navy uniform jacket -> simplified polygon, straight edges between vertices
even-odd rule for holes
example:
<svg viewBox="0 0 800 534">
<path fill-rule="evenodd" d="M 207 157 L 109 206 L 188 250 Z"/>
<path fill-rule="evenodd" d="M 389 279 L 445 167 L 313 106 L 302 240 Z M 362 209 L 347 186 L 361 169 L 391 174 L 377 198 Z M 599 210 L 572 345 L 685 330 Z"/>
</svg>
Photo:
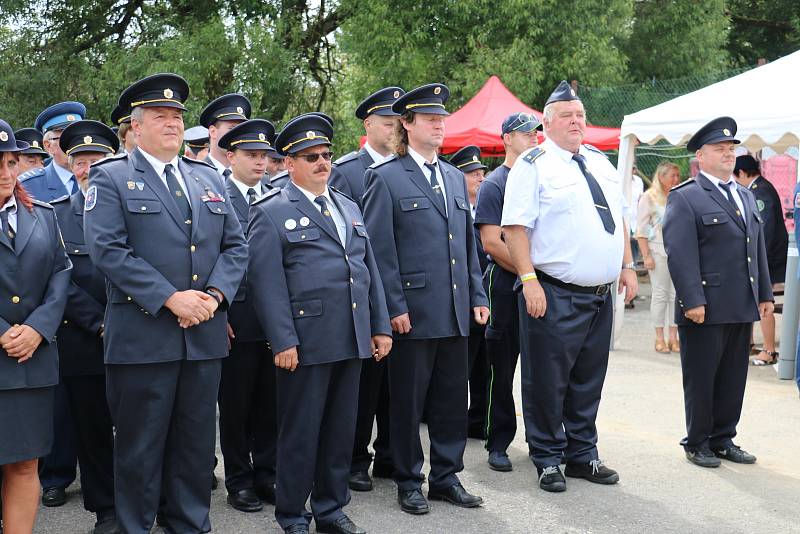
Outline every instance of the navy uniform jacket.
<svg viewBox="0 0 800 534">
<path fill-rule="evenodd" d="M 274 188 L 280 189 L 286 186 L 290 182 L 288 171 L 284 170 L 277 174 L 269 180 L 269 184 Z"/>
<path fill-rule="evenodd" d="M 19 180 L 32 197 L 43 202 L 47 202 L 68 195 L 69 193 L 54 168 L 55 163 L 52 159 L 49 164 L 43 168 L 30 170 L 19 177 Z"/>
<path fill-rule="evenodd" d="M 256 315 L 251 296 L 247 289 L 247 274 L 245 273 L 231 305 L 228 319 L 238 342 L 261 341 L 267 339 Z M 243 197 L 231 179 L 226 182 L 226 188 L 237 218 L 245 234 L 248 226 L 250 206 L 247 199 Z M 273 186 L 267 185 L 268 190 Z"/>
<path fill-rule="evenodd" d="M 363 199 L 365 220 L 371 236 L 386 295 L 390 318 L 409 313 L 412 327 L 411 332 L 401 337 L 407 339 L 425 339 L 469 335 L 472 307 L 489 305 L 482 284 L 472 217 L 463 172 L 439 158 L 439 168 L 444 180 L 448 216 L 439 208 L 427 179 L 411 156 L 395 156 L 368 169 L 365 176 L 366 190 Z"/>
<path fill-rule="evenodd" d="M 767 258 L 770 276 L 772 284 L 783 283 L 785 279 L 788 245 L 788 233 L 785 226 L 783 210 L 780 198 L 775 188 L 766 178 L 760 176 L 751 183 L 749 188 L 756 200 L 756 204 L 763 221 L 763 228 Z"/>
<path fill-rule="evenodd" d="M 19 365 L 17 358 L 10 358 L 4 350 L 0 349 L 0 390 L 18 389 L 51 386 L 59 383 L 58 355 L 55 343 L 55 336 L 64 311 L 70 279 L 71 264 L 64 250 L 55 213 L 49 205 L 35 200 L 32 213 L 18 201 L 15 246 L 13 251 L 5 235 L 0 236 L 0 328 L 0 334 L 4 334 L 13 324 L 27 324 L 44 338 L 30 360 Z"/>
<path fill-rule="evenodd" d="M 108 304 L 105 317 L 105 360 L 107 364 L 126 363 L 152 363 L 184 359 L 195 360 L 227 357 L 226 310 L 238 287 L 247 265 L 247 247 L 241 228 L 215 170 L 204 163 L 181 157 L 178 166 L 186 184 L 192 212 L 192 225 L 186 225 L 168 190 L 139 150 L 135 149 L 131 154 L 106 159 L 94 164 L 90 171 L 90 186 L 86 196 L 92 196 L 92 187 L 96 187 L 96 205 L 90 209 L 89 201 L 84 214 L 85 235 L 91 258 L 107 278 Z M 213 286 L 223 293 L 225 299 L 211 320 L 186 329 L 179 327 L 176 317 L 163 305 L 175 291 L 192 289 L 203 291 Z M 225 201 L 210 201 L 212 196 Z"/>
<path fill-rule="evenodd" d="M 343 192 L 352 198 L 358 203 L 359 207 L 363 206 L 362 199 L 365 188 L 365 171 L 375 162 L 364 147 L 357 152 L 352 152 L 340 158 L 336 161 L 329 180 L 329 184 Z"/>
<path fill-rule="evenodd" d="M 328 189 L 346 223 L 346 247 L 341 246 L 337 235 L 327 226 L 319 211 L 292 182 L 252 205 L 248 236 L 251 254 L 248 275 L 248 290 L 252 295 L 257 314 L 275 354 L 298 345 L 299 365 L 311 365 L 371 356 L 371 337 L 379 334 L 392 335 L 381 283 L 370 240 L 360 212 L 355 202 L 334 189 Z"/>
<path fill-rule="evenodd" d="M 56 213 L 64 241 L 66 251 L 69 256 L 73 266 L 64 316 L 57 333 L 57 341 L 60 363 L 60 372 L 63 376 L 101 375 L 105 373 L 102 338 L 98 335 L 103 322 L 106 304 L 105 277 L 97 270 L 88 254 L 88 247 L 85 242 L 83 218 L 84 204 L 84 194 L 80 190 L 70 197 L 66 196 L 51 202 Z"/>
<path fill-rule="evenodd" d="M 743 187 L 736 188 L 745 206 L 745 218 L 738 216 L 724 195 L 708 178 L 701 174 L 694 180 L 690 180 L 672 189 L 668 197 L 663 226 L 664 242 L 668 257 L 668 268 L 676 290 L 677 303 L 675 317 L 677 325 L 695 324 L 684 317 L 685 310 L 702 305 L 706 306 L 704 324 L 750 323 L 759 320 L 758 303 L 773 300 L 762 227 L 763 223 L 752 194 Z"/>
</svg>

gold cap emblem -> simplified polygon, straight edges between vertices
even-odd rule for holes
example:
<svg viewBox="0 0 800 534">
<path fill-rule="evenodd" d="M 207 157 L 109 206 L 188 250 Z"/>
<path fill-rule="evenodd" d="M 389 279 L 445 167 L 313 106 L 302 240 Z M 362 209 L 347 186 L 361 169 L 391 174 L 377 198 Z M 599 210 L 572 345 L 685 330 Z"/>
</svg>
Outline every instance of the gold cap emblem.
<svg viewBox="0 0 800 534">
<path fill-rule="evenodd" d="M 393 97 L 396 99 L 400 97 L 400 92 L 399 90 L 395 90 L 393 94 Z"/>
<path fill-rule="evenodd" d="M 241 107 L 237 107 L 236 110 L 238 114 L 244 114 L 243 108 Z"/>
<path fill-rule="evenodd" d="M 575 89 L 569 88 L 571 96 L 576 97 L 576 94 L 574 90 Z"/>
<path fill-rule="evenodd" d="M 93 141 L 92 137 L 87 135 L 83 139 L 84 144 L 91 144 Z"/>
<path fill-rule="evenodd" d="M 306 133 L 306 137 L 309 139 L 313 139 L 315 137 L 315 133 L 312 131 L 307 131 Z"/>
<path fill-rule="evenodd" d="M 168 99 L 172 99 L 174 94 L 172 90 L 168 88 L 166 89 L 164 89 L 163 93 L 164 97 Z"/>
<path fill-rule="evenodd" d="M 75 116 L 70 114 L 66 116 L 67 121 L 71 122 L 74 121 L 75 121 Z"/>
<path fill-rule="evenodd" d="M 0 141 L 4 142 L 8 141 L 9 137 L 7 133 L 4 131 L 0 131 Z"/>
<path fill-rule="evenodd" d="M 266 139 L 266 137 L 264 133 L 260 133 L 259 132 L 258 137 L 260 141 L 265 141 Z"/>
<path fill-rule="evenodd" d="M 726 136 L 731 136 L 731 131 L 726 128 L 724 129 L 723 130 L 723 134 Z"/>
<path fill-rule="evenodd" d="M 37 140 L 33 140 L 31 144 L 33 148 L 39 148 L 39 145 Z"/>
<path fill-rule="evenodd" d="M 473 155 L 472 160 L 474 161 L 478 161 L 478 159 L 477 155 Z"/>
<path fill-rule="evenodd" d="M 441 92 L 441 87 L 437 87 L 439 86 L 435 87 L 433 92 L 434 92 L 435 95 L 439 95 Z"/>
</svg>

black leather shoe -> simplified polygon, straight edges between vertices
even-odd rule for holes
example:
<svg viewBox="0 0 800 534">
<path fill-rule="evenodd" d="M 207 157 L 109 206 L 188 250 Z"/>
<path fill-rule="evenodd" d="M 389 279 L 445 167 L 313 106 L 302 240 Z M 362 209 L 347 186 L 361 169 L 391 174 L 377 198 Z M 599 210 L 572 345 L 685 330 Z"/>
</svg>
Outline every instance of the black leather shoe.
<svg viewBox="0 0 800 534">
<path fill-rule="evenodd" d="M 111 514 L 98 514 L 98 518 L 94 528 L 91 534 L 121 534 L 122 532 L 115 516 L 112 512 Z"/>
<path fill-rule="evenodd" d="M 426 514 L 430 511 L 428 503 L 420 489 L 416 489 L 406 491 L 398 490 L 398 500 L 401 510 L 407 513 L 418 515 Z"/>
<path fill-rule="evenodd" d="M 616 471 L 605 466 L 601 460 L 597 459 L 586 463 L 567 463 L 564 472 L 567 477 L 578 478 L 582 478 L 594 483 L 609 485 L 616 484 L 619 480 L 619 476 Z"/>
<path fill-rule="evenodd" d="M 701 467 L 710 468 L 715 468 L 720 466 L 721 460 L 712 453 L 710 449 L 700 449 L 695 451 L 687 450 L 685 452 L 687 459 L 692 463 Z"/>
<path fill-rule="evenodd" d="M 343 516 L 332 523 L 322 525 L 318 524 L 316 526 L 316 531 L 319 533 L 334 534 L 366 534 L 366 531 L 353 523 L 347 516 Z"/>
<path fill-rule="evenodd" d="M 566 481 L 559 467 L 560 466 L 548 466 L 539 470 L 539 487 L 544 490 L 550 492 L 562 492 L 566 491 Z"/>
<path fill-rule="evenodd" d="M 372 477 L 376 478 L 387 479 L 393 479 L 393 466 L 385 466 L 374 464 L 372 471 Z"/>
<path fill-rule="evenodd" d="M 741 464 L 754 464 L 757 460 L 755 456 L 742 449 L 738 446 L 732 444 L 723 448 L 715 448 L 712 450 L 714 455 L 718 458 Z"/>
<path fill-rule="evenodd" d="M 355 472 L 351 472 L 348 483 L 351 490 L 363 492 L 367 492 L 373 490 L 373 482 L 367 471 L 357 471 Z"/>
<path fill-rule="evenodd" d="M 48 488 L 44 488 L 41 500 L 43 505 L 49 507 L 58 507 L 64 505 L 66 502 L 66 496 L 65 489 L 60 487 L 50 487 Z"/>
<path fill-rule="evenodd" d="M 227 502 L 234 508 L 243 512 L 256 512 L 262 510 L 263 504 L 254 490 L 249 488 L 234 492 L 230 492 L 227 497 Z"/>
<path fill-rule="evenodd" d="M 302 524 L 294 524 L 284 529 L 285 534 L 309 534 L 309 529 L 308 525 Z"/>
<path fill-rule="evenodd" d="M 489 451 L 488 462 L 490 469 L 501 472 L 508 472 L 513 470 L 512 464 L 506 452 L 502 451 Z"/>
<path fill-rule="evenodd" d="M 477 507 L 483 504 L 482 498 L 471 494 L 466 491 L 460 483 L 456 483 L 448 488 L 440 490 L 429 489 L 428 500 L 445 501 L 463 508 L 472 508 Z"/>
<path fill-rule="evenodd" d="M 276 500 L 276 495 L 275 484 L 274 483 L 270 484 L 264 484 L 255 486 L 255 491 L 257 495 L 262 501 L 270 504 L 275 506 Z"/>
</svg>

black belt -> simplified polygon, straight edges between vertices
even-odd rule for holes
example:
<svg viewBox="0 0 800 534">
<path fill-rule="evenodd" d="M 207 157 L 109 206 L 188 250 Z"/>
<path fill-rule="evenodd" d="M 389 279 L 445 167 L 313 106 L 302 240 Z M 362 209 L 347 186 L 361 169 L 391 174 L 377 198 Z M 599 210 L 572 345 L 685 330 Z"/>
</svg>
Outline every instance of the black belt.
<svg viewBox="0 0 800 534">
<path fill-rule="evenodd" d="M 606 284 L 595 286 L 583 286 L 564 282 L 545 273 L 539 270 L 535 270 L 538 279 L 552 285 L 575 292 L 587 294 L 593 294 L 598 296 L 602 296 L 606 294 L 610 291 L 611 284 Z"/>
</svg>

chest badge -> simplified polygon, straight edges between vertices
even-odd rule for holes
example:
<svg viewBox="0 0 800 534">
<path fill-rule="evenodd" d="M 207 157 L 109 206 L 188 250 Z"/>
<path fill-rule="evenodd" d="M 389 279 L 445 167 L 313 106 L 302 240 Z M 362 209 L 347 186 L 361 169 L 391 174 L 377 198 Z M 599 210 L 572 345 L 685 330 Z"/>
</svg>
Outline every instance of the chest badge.
<svg viewBox="0 0 800 534">
<path fill-rule="evenodd" d="M 302 227 L 307 227 L 310 223 L 310 221 L 307 216 L 306 218 L 305 216 L 301 218 L 299 222 Z"/>
<path fill-rule="evenodd" d="M 297 222 L 293 219 L 287 219 L 284 224 L 285 228 L 288 230 L 294 230 L 297 226 Z"/>
</svg>

